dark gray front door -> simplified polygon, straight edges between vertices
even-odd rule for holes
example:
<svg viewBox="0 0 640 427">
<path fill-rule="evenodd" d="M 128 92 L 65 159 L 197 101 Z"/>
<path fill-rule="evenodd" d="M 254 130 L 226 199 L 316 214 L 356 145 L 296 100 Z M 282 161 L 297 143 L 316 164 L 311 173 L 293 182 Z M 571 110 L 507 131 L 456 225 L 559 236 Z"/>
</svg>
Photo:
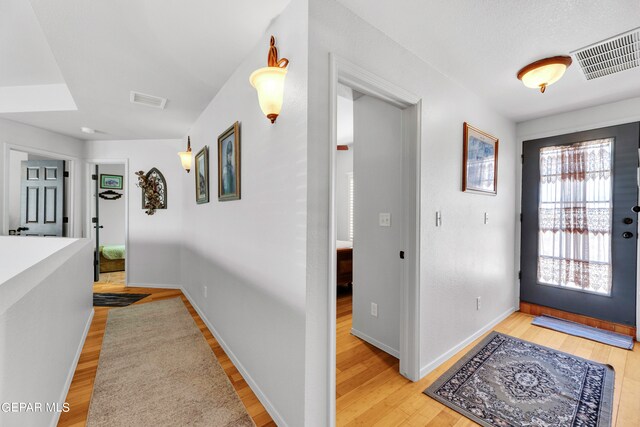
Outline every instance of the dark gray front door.
<svg viewBox="0 0 640 427">
<path fill-rule="evenodd" d="M 64 213 L 64 161 L 50 160 L 31 160 L 21 162 L 21 216 L 20 225 L 21 235 L 34 236 L 63 236 Z"/>
<path fill-rule="evenodd" d="M 636 290 L 637 214 L 631 210 L 638 202 L 638 152 L 640 136 L 640 127 L 638 123 L 623 125 L 523 142 L 523 175 L 520 296 L 523 301 L 610 321 L 635 326 L 636 320 Z"/>
</svg>

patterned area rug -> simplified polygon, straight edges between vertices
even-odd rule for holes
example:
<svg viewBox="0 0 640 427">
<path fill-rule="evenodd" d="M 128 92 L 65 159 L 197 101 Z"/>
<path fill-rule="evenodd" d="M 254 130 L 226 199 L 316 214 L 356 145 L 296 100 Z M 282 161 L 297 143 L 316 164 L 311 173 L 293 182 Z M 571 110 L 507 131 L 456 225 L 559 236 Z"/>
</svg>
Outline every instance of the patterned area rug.
<svg viewBox="0 0 640 427">
<path fill-rule="evenodd" d="M 603 427 L 611 425 L 611 412 L 613 399 L 614 369 L 610 366 L 597 363 L 495 332 L 493 332 L 425 390 L 426 394 L 483 426 L 562 426 Z"/>
<path fill-rule="evenodd" d="M 93 306 L 116 307 L 125 307 L 130 305 L 150 295 L 151 294 L 135 294 L 113 293 L 93 293 Z"/>
</svg>

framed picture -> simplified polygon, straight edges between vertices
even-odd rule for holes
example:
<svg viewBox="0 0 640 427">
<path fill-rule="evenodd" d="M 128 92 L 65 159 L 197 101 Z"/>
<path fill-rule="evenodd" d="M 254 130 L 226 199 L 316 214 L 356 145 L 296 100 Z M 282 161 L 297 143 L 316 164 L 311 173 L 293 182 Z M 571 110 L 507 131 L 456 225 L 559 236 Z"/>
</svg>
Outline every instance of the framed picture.
<svg viewBox="0 0 640 427">
<path fill-rule="evenodd" d="M 209 203 L 209 162 L 208 147 L 204 146 L 195 156 L 195 178 L 196 200 L 198 204 Z"/>
<path fill-rule="evenodd" d="M 462 191 L 467 192 L 491 195 L 497 195 L 498 157 L 498 151 L 499 139 L 474 127 L 464 122 L 463 161 Z"/>
<path fill-rule="evenodd" d="M 218 137 L 218 201 L 240 200 L 240 142 L 239 123 L 235 122 L 233 125 Z"/>
<path fill-rule="evenodd" d="M 123 175 L 114 175 L 100 174 L 100 188 L 105 189 L 123 190 Z"/>
</svg>

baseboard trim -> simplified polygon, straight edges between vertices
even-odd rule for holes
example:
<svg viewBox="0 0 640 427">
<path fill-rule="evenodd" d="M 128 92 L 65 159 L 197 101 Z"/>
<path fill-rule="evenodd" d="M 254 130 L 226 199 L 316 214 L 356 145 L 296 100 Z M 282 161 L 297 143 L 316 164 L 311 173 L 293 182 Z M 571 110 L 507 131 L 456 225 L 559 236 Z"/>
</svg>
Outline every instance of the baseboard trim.
<svg viewBox="0 0 640 427">
<path fill-rule="evenodd" d="M 356 329 L 352 328 L 350 332 L 353 335 L 363 340 L 372 345 L 396 358 L 400 358 L 399 350 L 394 349 L 379 341 Z"/>
<path fill-rule="evenodd" d="M 65 402 L 67 396 L 82 352 L 88 333 L 90 329 L 95 312 L 96 311 L 92 308 L 89 316 L 86 322 L 84 330 L 72 364 L 70 369 L 64 386 L 60 397 L 58 400 L 61 405 Z M 57 426 L 61 413 L 59 412 L 55 412 L 50 426 L 53 427 Z"/>
<path fill-rule="evenodd" d="M 280 414 L 271 402 L 236 356 L 197 304 L 194 299 L 184 287 L 181 287 L 182 292 L 189 301 L 205 324 L 209 330 L 214 336 L 234 365 L 270 415 L 275 423 L 279 426 L 287 427 L 288 425 Z"/>
<path fill-rule="evenodd" d="M 445 362 L 465 347 L 490 330 L 517 310 L 516 307 L 512 307 L 491 321 L 486 325 L 461 342 L 450 349 L 425 366 L 420 369 L 420 377 L 421 379 L 434 370 L 443 363 Z"/>
<path fill-rule="evenodd" d="M 155 288 L 160 289 L 169 289 L 182 290 L 181 286 L 174 284 L 160 284 L 138 283 L 134 283 L 130 282 L 125 286 L 130 287 Z"/>
</svg>

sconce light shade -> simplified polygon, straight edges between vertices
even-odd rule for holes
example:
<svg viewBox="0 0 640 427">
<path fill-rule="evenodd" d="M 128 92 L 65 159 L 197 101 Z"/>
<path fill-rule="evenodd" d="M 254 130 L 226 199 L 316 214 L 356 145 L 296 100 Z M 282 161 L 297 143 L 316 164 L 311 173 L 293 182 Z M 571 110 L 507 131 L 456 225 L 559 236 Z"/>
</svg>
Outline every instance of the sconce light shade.
<svg viewBox="0 0 640 427">
<path fill-rule="evenodd" d="M 186 171 L 188 173 L 190 172 L 192 161 L 192 152 L 190 144 L 190 137 L 188 137 L 188 146 L 186 151 L 180 152 L 178 154 L 180 158 L 182 165 L 182 166 Z"/>
<path fill-rule="evenodd" d="M 250 77 L 250 83 L 257 91 L 260 108 L 273 125 L 282 109 L 285 78 L 289 62 L 287 58 L 278 59 L 278 54 L 275 45 L 275 40 L 272 35 L 270 42 L 270 47 L 268 59 L 268 66 L 257 70 L 252 73 Z"/>
<path fill-rule="evenodd" d="M 287 72 L 286 68 L 272 67 L 264 67 L 253 72 L 250 77 L 250 81 L 253 87 L 257 89 L 259 104 L 262 111 L 273 124 L 280 113 L 282 107 L 285 77 Z"/>
<path fill-rule="evenodd" d="M 567 68 L 571 65 L 572 61 L 571 57 L 565 56 L 555 56 L 557 57 L 546 58 L 535 62 L 524 67 L 518 72 L 517 76 L 523 83 L 526 87 L 539 89 L 544 94 L 546 87 L 558 81 L 564 74 Z"/>
</svg>

